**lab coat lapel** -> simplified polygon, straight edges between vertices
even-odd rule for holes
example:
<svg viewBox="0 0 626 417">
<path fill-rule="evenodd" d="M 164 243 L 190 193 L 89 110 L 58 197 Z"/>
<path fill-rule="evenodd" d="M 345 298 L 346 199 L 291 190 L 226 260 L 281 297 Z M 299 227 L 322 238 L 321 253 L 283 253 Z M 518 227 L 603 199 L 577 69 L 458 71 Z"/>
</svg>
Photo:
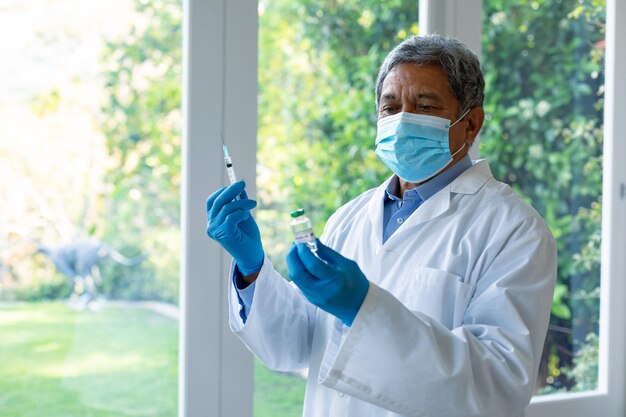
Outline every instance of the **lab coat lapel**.
<svg viewBox="0 0 626 417">
<path fill-rule="evenodd" d="M 372 230 L 375 236 L 375 240 L 378 245 L 376 252 L 382 245 L 382 232 L 384 212 L 384 205 L 385 191 L 393 176 L 391 176 L 375 190 L 368 204 L 367 212 L 371 223 Z"/>
<path fill-rule="evenodd" d="M 439 216 L 448 210 L 450 203 L 450 186 L 447 186 L 430 198 L 414 211 L 408 218 L 385 243 L 385 246 L 388 250 L 397 241 L 401 241 L 404 233 L 418 226 Z"/>
<path fill-rule="evenodd" d="M 449 209 L 452 194 L 476 194 L 482 187 L 492 176 L 487 160 L 481 159 L 456 178 L 452 183 L 445 187 L 430 198 L 419 207 L 415 211 L 384 244 L 388 248 L 394 241 L 398 240 L 403 233 L 419 225 L 436 218 L 444 213 Z"/>
</svg>

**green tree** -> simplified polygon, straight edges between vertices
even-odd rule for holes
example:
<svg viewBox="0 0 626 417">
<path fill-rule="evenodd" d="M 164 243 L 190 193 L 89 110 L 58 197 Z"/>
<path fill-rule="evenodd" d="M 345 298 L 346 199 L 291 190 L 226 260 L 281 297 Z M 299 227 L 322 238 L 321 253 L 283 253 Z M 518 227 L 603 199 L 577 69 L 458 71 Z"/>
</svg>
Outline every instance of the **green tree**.
<svg viewBox="0 0 626 417">
<path fill-rule="evenodd" d="M 563 1 L 490 0 L 485 2 L 483 24 L 483 63 L 486 81 L 485 112 L 492 117 L 483 127 L 481 153 L 488 156 L 495 176 L 508 183 L 544 216 L 556 237 L 559 255 L 558 280 L 542 370 L 554 388 L 571 387 L 576 383 L 573 373 L 562 373 L 560 368 L 571 366 L 573 358 L 589 334 L 598 332 L 600 268 L 600 234 L 602 171 L 602 124 L 605 2 L 597 0 Z"/>
<path fill-rule="evenodd" d="M 418 32 L 418 2 L 397 0 L 383 3 L 372 1 L 356 1 L 328 2 L 274 0 L 261 2 L 259 74 L 259 189 L 260 209 L 258 215 L 268 252 L 275 260 L 279 270 L 286 272 L 282 261 L 291 240 L 288 214 L 293 208 L 304 207 L 314 223 L 314 228 L 319 235 L 329 216 L 340 206 L 367 189 L 377 185 L 390 174 L 373 152 L 376 129 L 376 118 L 374 86 L 378 68 L 387 52 L 400 41 Z"/>
<path fill-rule="evenodd" d="M 108 42 L 103 59 L 106 100 L 102 107 L 102 127 L 107 139 L 107 147 L 113 162 L 106 178 L 110 186 L 105 199 L 104 210 L 107 214 L 99 226 L 106 240 L 129 253 L 148 252 L 150 257 L 141 267 L 129 270 L 110 265 L 104 272 L 105 290 L 110 294 L 121 298 L 160 299 L 176 302 L 178 298 L 178 266 L 181 159 L 180 147 L 181 141 L 182 5 L 178 0 L 136 1 L 137 18 L 130 32 L 120 39 Z"/>
</svg>

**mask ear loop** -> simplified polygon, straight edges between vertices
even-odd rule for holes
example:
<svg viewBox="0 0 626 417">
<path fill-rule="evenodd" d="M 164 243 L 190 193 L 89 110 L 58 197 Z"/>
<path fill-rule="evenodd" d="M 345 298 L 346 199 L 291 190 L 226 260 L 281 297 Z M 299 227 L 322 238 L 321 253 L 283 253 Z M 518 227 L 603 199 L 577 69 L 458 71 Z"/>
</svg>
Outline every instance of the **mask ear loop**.
<svg viewBox="0 0 626 417">
<path fill-rule="evenodd" d="M 453 126 L 458 122 L 462 120 L 469 112 L 472 109 L 470 108 L 460 117 L 453 123 L 452 123 L 448 129 L 449 129 Z M 453 154 L 450 156 L 453 158 L 466 147 L 466 142 L 464 142 L 462 146 Z"/>
<path fill-rule="evenodd" d="M 471 109 L 471 108 L 469 109 L 460 117 L 453 123 L 448 127 L 450 128 L 460 121 L 468 114 Z"/>
<path fill-rule="evenodd" d="M 463 147 L 461 147 L 453 154 L 451 156 L 452 159 L 464 149 L 466 145 L 466 142 L 464 142 L 462 146 Z M 452 162 L 451 160 L 450 162 Z"/>
</svg>

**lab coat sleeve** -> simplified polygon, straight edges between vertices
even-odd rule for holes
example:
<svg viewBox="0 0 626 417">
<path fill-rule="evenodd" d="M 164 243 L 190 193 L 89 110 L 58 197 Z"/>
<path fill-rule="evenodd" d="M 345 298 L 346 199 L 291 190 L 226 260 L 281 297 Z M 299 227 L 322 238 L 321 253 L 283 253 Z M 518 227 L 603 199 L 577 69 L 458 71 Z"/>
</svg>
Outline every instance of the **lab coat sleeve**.
<svg viewBox="0 0 626 417">
<path fill-rule="evenodd" d="M 244 323 L 239 313 L 241 307 L 234 284 L 233 276 L 230 277 L 229 302 L 229 322 L 231 330 L 239 337 L 254 354 L 272 370 L 286 372 L 298 370 L 308 367 L 311 349 L 313 330 L 316 314 L 316 307 L 309 303 L 298 289 L 281 276 L 274 268 L 269 258 L 265 257 L 263 265 L 255 282 L 254 299 Z"/>
<path fill-rule="evenodd" d="M 546 226 L 537 219 L 519 224 L 477 282 L 460 326 L 451 330 L 425 314 L 408 310 L 395 296 L 372 283 L 365 300 L 350 329 L 344 329 L 344 337 L 334 338 L 340 346 L 327 349 L 320 371 L 319 382 L 329 387 L 406 416 L 499 416 L 519 416 L 530 400 L 548 325 L 556 276 L 556 248 L 554 240 Z"/>
<path fill-rule="evenodd" d="M 233 261 L 231 274 L 239 303 L 241 307 L 239 314 L 245 324 L 247 316 L 252 304 L 254 296 L 254 292 L 256 284 L 257 283 L 253 282 L 249 285 L 245 286 L 241 273 L 236 266 L 235 262 Z"/>
</svg>

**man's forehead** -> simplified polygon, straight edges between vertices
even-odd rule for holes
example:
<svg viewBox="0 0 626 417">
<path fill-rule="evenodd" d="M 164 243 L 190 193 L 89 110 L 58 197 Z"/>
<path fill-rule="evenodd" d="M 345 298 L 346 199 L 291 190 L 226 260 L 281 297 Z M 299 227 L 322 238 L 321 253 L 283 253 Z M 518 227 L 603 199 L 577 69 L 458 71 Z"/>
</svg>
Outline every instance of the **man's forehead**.
<svg viewBox="0 0 626 417">
<path fill-rule="evenodd" d="M 417 94 L 421 97 L 426 98 L 439 97 L 444 91 L 448 92 L 450 88 L 446 74 L 439 65 L 420 65 L 412 63 L 401 63 L 394 67 L 388 74 L 383 83 L 381 98 L 395 98 L 395 92 L 399 89 L 406 87 L 410 87 Z"/>
</svg>

